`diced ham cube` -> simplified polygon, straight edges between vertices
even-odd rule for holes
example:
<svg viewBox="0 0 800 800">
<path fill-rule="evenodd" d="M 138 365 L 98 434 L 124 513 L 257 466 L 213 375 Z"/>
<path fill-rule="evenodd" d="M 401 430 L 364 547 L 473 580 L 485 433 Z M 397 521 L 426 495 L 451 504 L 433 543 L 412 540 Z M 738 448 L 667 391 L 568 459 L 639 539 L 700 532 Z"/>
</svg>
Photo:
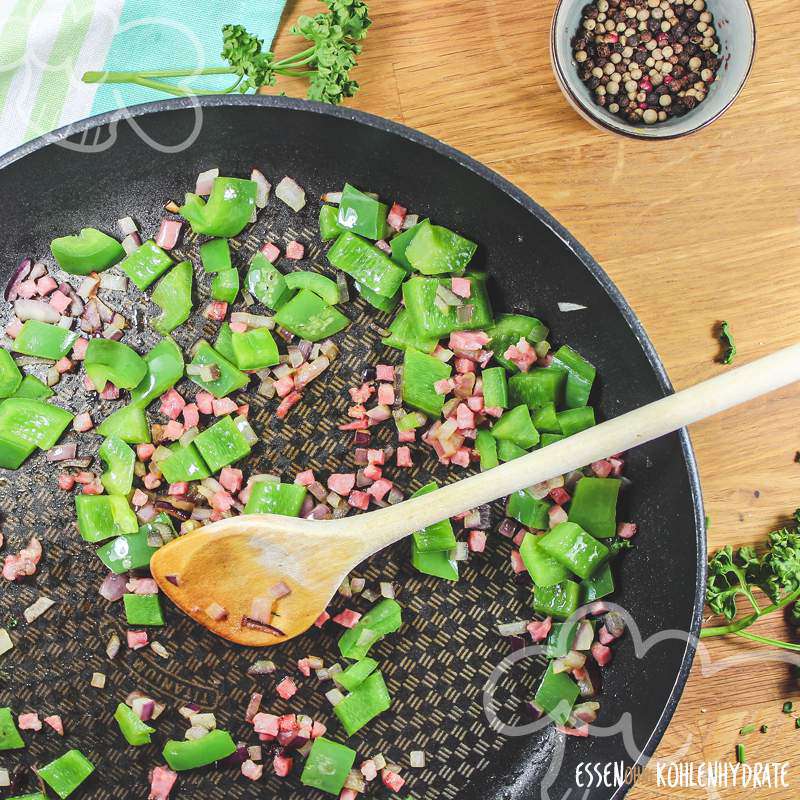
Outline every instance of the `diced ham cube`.
<svg viewBox="0 0 800 800">
<path fill-rule="evenodd" d="M 470 449 L 463 447 L 459 447 L 457 451 L 450 457 L 450 463 L 463 467 L 468 467 L 470 463 Z"/>
<path fill-rule="evenodd" d="M 60 736 L 64 736 L 64 730 L 63 723 L 59 715 L 52 715 L 44 718 L 44 722 L 57 732 Z"/>
<path fill-rule="evenodd" d="M 259 734 L 275 737 L 279 734 L 279 719 L 277 715 L 261 712 L 255 714 L 252 720 L 255 732 Z"/>
<path fill-rule="evenodd" d="M 556 487 L 551 490 L 549 494 L 551 498 L 557 505 L 562 506 L 569 502 L 571 498 L 568 492 L 562 487 Z"/>
<path fill-rule="evenodd" d="M 367 459 L 370 464 L 374 464 L 383 465 L 385 462 L 385 454 L 384 450 L 380 449 L 367 449 Z"/>
<path fill-rule="evenodd" d="M 243 333 L 247 332 L 248 328 L 247 324 L 240 322 L 231 322 L 229 325 L 231 332 L 236 333 Z"/>
<path fill-rule="evenodd" d="M 325 623 L 331 618 L 329 613 L 327 611 L 323 611 L 319 616 L 315 622 L 314 625 L 319 628 L 322 628 Z"/>
<path fill-rule="evenodd" d="M 171 420 L 175 420 L 180 416 L 182 411 L 186 405 L 186 402 L 182 395 L 173 388 L 161 396 L 160 412 L 166 416 Z"/>
<path fill-rule="evenodd" d="M 170 485 L 168 489 L 168 494 L 172 496 L 183 496 L 187 494 L 189 489 L 189 485 L 188 482 L 177 482 Z"/>
<path fill-rule="evenodd" d="M 260 251 L 270 263 L 274 264 L 280 258 L 280 251 L 278 247 L 271 242 L 266 242 L 260 249 Z"/>
<path fill-rule="evenodd" d="M 137 457 L 140 461 L 144 462 L 150 459 L 155 451 L 155 446 L 150 443 L 143 443 L 136 446 Z"/>
<path fill-rule="evenodd" d="M 366 403 L 375 391 L 375 389 L 367 383 L 363 383 L 360 387 L 352 387 L 348 390 L 353 403 L 361 404 Z"/>
<path fill-rule="evenodd" d="M 283 399 L 276 410 L 276 416 L 281 419 L 285 419 L 289 412 L 303 397 L 297 392 L 293 392 Z"/>
<path fill-rule="evenodd" d="M 486 532 L 481 530 L 471 530 L 468 534 L 468 547 L 471 552 L 483 552 L 486 546 L 487 536 Z"/>
<path fill-rule="evenodd" d="M 137 631 L 129 630 L 127 633 L 127 644 L 130 649 L 135 650 L 145 647 L 148 643 L 148 635 L 147 631 Z"/>
<path fill-rule="evenodd" d="M 140 508 L 148 503 L 149 499 L 148 495 L 143 492 L 137 488 L 134 493 L 131 499 L 131 502 L 134 507 Z"/>
<path fill-rule="evenodd" d="M 67 357 L 63 357 L 57 361 L 54 365 L 59 374 L 63 374 L 69 371 L 73 366 L 73 362 Z"/>
<path fill-rule="evenodd" d="M 340 794 L 339 800 L 357 800 L 357 794 L 355 790 L 351 789 L 343 789 Z"/>
<path fill-rule="evenodd" d="M 248 758 L 241 766 L 241 772 L 243 776 L 253 781 L 261 779 L 263 772 L 263 765 L 257 764 Z"/>
<path fill-rule="evenodd" d="M 223 398 L 215 398 L 212 402 L 212 407 L 214 416 L 219 417 L 234 413 L 238 407 L 236 403 L 230 398 L 225 397 Z"/>
<path fill-rule="evenodd" d="M 209 415 L 213 413 L 213 403 L 214 397 L 209 393 L 201 390 L 196 396 L 195 401 L 200 412 L 200 413 Z"/>
<path fill-rule="evenodd" d="M 367 510 L 369 506 L 370 496 L 364 492 L 356 490 L 353 490 L 348 497 L 348 503 L 351 507 L 358 508 L 362 510 Z"/>
<path fill-rule="evenodd" d="M 385 478 L 380 478 L 374 482 L 371 486 L 368 487 L 367 492 L 369 494 L 378 502 L 382 501 L 384 498 L 393 487 L 393 483 Z"/>
<path fill-rule="evenodd" d="M 304 486 L 309 486 L 315 482 L 315 478 L 313 470 L 309 469 L 297 474 L 293 483 Z"/>
<path fill-rule="evenodd" d="M 149 490 L 154 490 L 158 488 L 161 484 L 160 478 L 156 473 L 148 472 L 143 479 L 144 486 Z"/>
<path fill-rule="evenodd" d="M 416 431 L 413 429 L 405 431 L 398 431 L 398 441 L 401 443 L 408 443 L 416 441 Z"/>
<path fill-rule="evenodd" d="M 466 403 L 460 403 L 456 410 L 456 422 L 459 429 L 470 429 L 475 427 L 475 416 Z"/>
<path fill-rule="evenodd" d="M 454 277 L 451 281 L 451 291 L 458 296 L 465 298 L 469 298 L 471 295 L 471 281 L 462 277 Z"/>
<path fill-rule="evenodd" d="M 8 324 L 5 329 L 6 334 L 12 339 L 16 339 L 20 332 L 22 327 L 22 322 L 15 316 Z"/>
<path fill-rule="evenodd" d="M 287 676 L 276 686 L 276 690 L 280 697 L 288 701 L 297 691 L 297 686 L 291 678 Z"/>
<path fill-rule="evenodd" d="M 305 249 L 303 244 L 295 240 L 293 240 L 287 244 L 285 254 L 287 259 L 296 260 L 301 260 L 304 256 Z"/>
<path fill-rule="evenodd" d="M 394 792 L 400 792 L 406 781 L 399 775 L 385 768 L 381 772 L 383 785 Z"/>
<path fill-rule="evenodd" d="M 219 482 L 227 491 L 233 494 L 237 494 L 241 489 L 243 482 L 243 474 L 241 470 L 230 467 L 224 467 L 219 476 Z"/>
<path fill-rule="evenodd" d="M 212 301 L 206 308 L 203 314 L 209 320 L 221 322 L 224 320 L 227 313 L 228 305 L 226 302 L 218 301 Z"/>
<path fill-rule="evenodd" d="M 598 642 L 594 642 L 591 647 L 591 655 L 600 667 L 605 666 L 611 662 L 613 654 L 610 648 Z"/>
<path fill-rule="evenodd" d="M 327 483 L 328 489 L 342 496 L 347 496 L 352 490 L 355 484 L 356 476 L 354 473 L 333 473 L 328 479 Z"/>
<path fill-rule="evenodd" d="M 60 489 L 65 491 L 69 491 L 74 488 L 75 480 L 73 476 L 67 473 L 60 473 L 57 478 L 57 482 Z"/>
<path fill-rule="evenodd" d="M 349 629 L 355 626 L 361 618 L 362 614 L 358 612 L 348 609 L 346 609 L 333 617 L 333 622 Z"/>
<path fill-rule="evenodd" d="M 196 403 L 190 403 L 185 406 L 182 411 L 184 429 L 188 430 L 199 426 L 200 418 L 199 409 Z"/>
<path fill-rule="evenodd" d="M 171 250 L 177 245 L 183 226 L 183 222 L 179 220 L 167 219 L 163 219 L 160 224 L 159 230 L 154 241 L 158 246 L 167 251 Z"/>
<path fill-rule="evenodd" d="M 599 628 L 598 633 L 598 637 L 600 644 L 606 646 L 610 644 L 618 638 L 618 637 L 614 635 L 609 632 L 605 625 L 604 625 Z"/>
<path fill-rule="evenodd" d="M 59 290 L 57 290 L 49 297 L 49 305 L 57 311 L 58 313 L 63 315 L 72 304 L 71 298 L 63 293 Z"/>
<path fill-rule="evenodd" d="M 395 377 L 395 370 L 393 366 L 381 364 L 376 365 L 376 379 L 379 381 L 393 382 Z"/>
<path fill-rule="evenodd" d="M 470 373 L 475 371 L 475 363 L 470 359 L 462 357 L 456 357 L 454 361 L 454 366 L 457 373 L 463 374 Z"/>
<path fill-rule="evenodd" d="M 151 780 L 150 793 L 147 800 L 167 800 L 170 793 L 176 782 L 178 774 L 166 767 L 156 766 L 152 772 L 150 780 Z"/>
<path fill-rule="evenodd" d="M 273 761 L 273 766 L 276 776 L 281 777 L 286 777 L 290 774 L 293 764 L 293 758 L 280 754 L 276 754 Z"/>
<path fill-rule="evenodd" d="M 409 468 L 413 466 L 410 447 L 405 446 L 397 447 L 396 456 L 397 467 Z"/>
<path fill-rule="evenodd" d="M 293 392 L 295 388 L 295 383 L 292 375 L 287 375 L 275 381 L 274 386 L 277 396 L 283 398 Z"/>
<path fill-rule="evenodd" d="M 165 441 L 176 441 L 181 438 L 184 432 L 183 424 L 176 420 L 170 420 L 162 431 L 162 439 Z"/>
<path fill-rule="evenodd" d="M 73 420 L 73 429 L 77 432 L 85 432 L 93 428 L 93 422 L 89 413 L 86 411 L 75 416 Z"/>
<path fill-rule="evenodd" d="M 452 350 L 459 350 L 463 351 L 476 350 L 480 350 L 483 346 L 491 341 L 489 336 L 484 331 L 457 331 L 450 334 L 448 346 Z"/>
<path fill-rule="evenodd" d="M 511 562 L 512 568 L 515 574 L 520 574 L 526 571 L 526 568 L 522 559 L 518 551 L 513 549 L 511 552 Z"/>
<path fill-rule="evenodd" d="M 393 203 L 387 216 L 387 223 L 393 230 L 400 231 L 407 215 L 407 209 L 395 202 Z"/>
<path fill-rule="evenodd" d="M 485 407 L 483 410 L 485 414 L 493 417 L 498 418 L 503 414 L 504 409 L 501 407 Z"/>
<path fill-rule="evenodd" d="M 310 677 L 311 671 L 310 663 L 308 658 L 302 658 L 297 661 L 297 665 L 300 672 L 306 677 Z"/>
<path fill-rule="evenodd" d="M 20 298 L 25 299 L 33 299 L 38 293 L 36 281 L 32 280 L 26 280 L 17 287 L 17 293 Z"/>
<path fill-rule="evenodd" d="M 395 403 L 395 397 L 394 386 L 389 383 L 379 383 L 377 398 L 379 404 L 391 406 Z"/>
<path fill-rule="evenodd" d="M 89 343 L 89 340 L 83 337 L 79 337 L 74 343 L 72 351 L 72 356 L 73 360 L 83 360 Z"/>
<path fill-rule="evenodd" d="M 37 293 L 44 297 L 57 288 L 59 284 L 51 275 L 45 275 L 36 281 Z"/>
<path fill-rule="evenodd" d="M 617 525 L 617 535 L 623 539 L 630 539 L 636 535 L 638 528 L 636 523 L 622 522 Z"/>
<path fill-rule="evenodd" d="M 314 739 L 324 736 L 327 731 L 326 726 L 320 722 L 314 721 L 312 726 L 311 733 L 311 738 Z"/>
<path fill-rule="evenodd" d="M 219 491 L 214 494 L 210 501 L 211 506 L 218 511 L 223 512 L 230 511 L 234 505 L 234 498 L 227 491 Z"/>
<path fill-rule="evenodd" d="M 608 477 L 612 470 L 612 466 L 608 460 L 600 460 L 591 464 L 592 473 L 597 477 L 602 478 Z"/>
<path fill-rule="evenodd" d="M 99 397 L 104 400 L 114 400 L 119 399 L 120 393 L 120 389 L 110 382 L 107 382 L 103 390 L 99 393 Z"/>
<path fill-rule="evenodd" d="M 548 510 L 549 522 L 549 527 L 552 529 L 557 525 L 568 520 L 567 512 L 559 505 L 554 505 Z"/>
<path fill-rule="evenodd" d="M 375 464 L 369 464 L 363 468 L 363 474 L 365 478 L 371 481 L 376 481 L 382 477 L 382 468 Z"/>
<path fill-rule="evenodd" d="M 445 378 L 434 382 L 434 391 L 438 394 L 445 395 L 452 391 L 455 387 L 455 383 L 453 379 L 449 378 Z"/>
<path fill-rule="evenodd" d="M 377 767 L 372 759 L 366 759 L 360 766 L 360 770 L 366 781 L 373 781 L 377 776 Z"/>
<path fill-rule="evenodd" d="M 534 620 L 527 625 L 527 629 L 534 643 L 539 643 L 545 640 L 551 631 L 552 625 L 552 617 L 548 617 L 542 621 Z"/>
<path fill-rule="evenodd" d="M 18 726 L 20 730 L 27 730 L 40 731 L 42 728 L 42 723 L 39 718 L 37 713 L 32 712 L 30 713 L 23 713 L 18 716 Z"/>
</svg>

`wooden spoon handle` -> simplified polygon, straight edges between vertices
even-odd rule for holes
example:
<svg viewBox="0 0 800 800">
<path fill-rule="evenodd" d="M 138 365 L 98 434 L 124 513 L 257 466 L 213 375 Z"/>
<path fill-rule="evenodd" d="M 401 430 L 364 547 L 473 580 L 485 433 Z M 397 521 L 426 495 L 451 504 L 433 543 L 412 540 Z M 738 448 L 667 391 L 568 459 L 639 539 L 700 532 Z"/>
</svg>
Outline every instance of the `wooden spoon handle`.
<svg viewBox="0 0 800 800">
<path fill-rule="evenodd" d="M 369 514 L 370 526 L 368 541 L 364 541 L 365 557 L 428 525 L 570 471 L 652 440 L 759 396 L 800 380 L 800 343 L 745 365 L 725 372 L 713 378 L 627 413 L 480 474 L 471 476 L 426 495 Z"/>
</svg>

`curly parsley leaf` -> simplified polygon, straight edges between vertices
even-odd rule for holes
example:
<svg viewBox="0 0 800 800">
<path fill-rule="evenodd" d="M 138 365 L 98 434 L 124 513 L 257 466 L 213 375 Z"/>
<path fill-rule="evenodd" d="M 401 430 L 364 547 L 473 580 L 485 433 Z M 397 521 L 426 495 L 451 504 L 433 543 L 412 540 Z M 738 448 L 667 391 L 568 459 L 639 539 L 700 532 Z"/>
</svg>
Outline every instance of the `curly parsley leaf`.
<svg viewBox="0 0 800 800">
<path fill-rule="evenodd" d="M 720 324 L 719 338 L 722 343 L 724 348 L 724 352 L 721 358 L 721 363 L 728 365 L 732 364 L 737 352 L 735 341 L 728 322 L 723 320 Z"/>
</svg>

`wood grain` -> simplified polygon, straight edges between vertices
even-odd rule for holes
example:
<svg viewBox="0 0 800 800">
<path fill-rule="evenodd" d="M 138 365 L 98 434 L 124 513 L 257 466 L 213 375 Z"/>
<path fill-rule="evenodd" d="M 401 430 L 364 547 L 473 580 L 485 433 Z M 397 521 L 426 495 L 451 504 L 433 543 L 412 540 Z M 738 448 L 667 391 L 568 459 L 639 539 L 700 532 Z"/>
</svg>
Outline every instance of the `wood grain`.
<svg viewBox="0 0 800 800">
<path fill-rule="evenodd" d="M 654 342 L 677 389 L 718 373 L 713 325 L 724 317 L 732 324 L 742 363 L 797 340 L 800 326 L 800 132 L 797 120 L 798 84 L 790 49 L 800 36 L 800 20 L 794 0 L 752 0 L 760 39 L 754 70 L 740 98 L 723 118 L 693 137 L 659 144 L 630 141 L 591 128 L 570 109 L 557 87 L 550 68 L 547 44 L 554 1 L 506 0 L 370 0 L 373 23 L 357 75 L 363 90 L 350 105 L 408 124 L 457 147 L 509 178 L 557 217 L 600 261 L 630 302 Z M 709 547 L 758 543 L 800 504 L 800 466 L 792 461 L 800 445 L 800 392 L 792 388 L 693 426 L 691 433 L 699 464 L 706 508 L 711 521 Z M 697 661 L 670 728 L 656 752 L 656 759 L 732 760 L 740 726 L 750 722 L 769 724 L 770 734 L 746 737 L 748 760 L 789 760 L 799 752 L 800 733 L 780 710 L 786 698 L 800 705 L 800 693 L 785 664 L 765 661 L 708 675 Z M 789 789 L 735 790 L 667 789 L 656 787 L 653 762 L 630 795 L 635 800 L 663 798 L 744 797 L 797 798 L 800 764 L 791 766 Z M 742 653 L 768 653 L 739 639 L 712 642 L 707 649 L 713 665 Z M 315 13 L 320 5 L 312 0 L 290 2 L 277 44 L 280 53 L 295 49 L 287 25 L 300 13 Z M 781 618 L 760 622 L 758 633 L 789 636 Z M 293 95 L 305 91 L 298 83 L 284 82 L 280 88 Z"/>
</svg>

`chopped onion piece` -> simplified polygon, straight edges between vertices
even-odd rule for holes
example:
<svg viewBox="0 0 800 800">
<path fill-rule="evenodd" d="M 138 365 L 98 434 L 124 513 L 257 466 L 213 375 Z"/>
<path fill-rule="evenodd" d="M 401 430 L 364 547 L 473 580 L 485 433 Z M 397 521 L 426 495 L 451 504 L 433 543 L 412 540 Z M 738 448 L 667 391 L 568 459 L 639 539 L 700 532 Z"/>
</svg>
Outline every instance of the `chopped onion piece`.
<svg viewBox="0 0 800 800">
<path fill-rule="evenodd" d="M 259 328 L 263 327 L 271 330 L 275 328 L 275 322 L 273 317 L 266 315 L 256 315 L 245 312 L 234 312 L 231 316 L 231 321 L 235 323 L 241 323 L 247 325 L 248 328 Z"/>
<path fill-rule="evenodd" d="M 326 697 L 331 704 L 334 707 L 344 700 L 344 696 L 338 688 L 334 688 L 325 693 Z"/>
<path fill-rule="evenodd" d="M 467 304 L 457 307 L 456 312 L 456 318 L 458 323 L 463 324 L 470 323 L 474 315 L 475 309 L 474 304 Z"/>
<path fill-rule="evenodd" d="M 77 443 L 69 443 L 71 444 L 58 445 L 50 449 L 46 453 L 46 461 L 53 463 L 74 459 L 76 457 L 77 447 Z"/>
<path fill-rule="evenodd" d="M 128 286 L 128 280 L 126 276 L 115 273 L 104 272 L 99 276 L 99 288 L 102 289 L 112 291 L 119 291 L 123 292 L 127 290 Z"/>
<path fill-rule="evenodd" d="M 136 224 L 132 218 L 128 216 L 118 220 L 118 227 L 122 235 L 125 236 L 139 232 Z"/>
<path fill-rule="evenodd" d="M 87 302 L 91 298 L 99 284 L 99 278 L 87 276 L 82 281 L 77 291 L 78 296 Z"/>
<path fill-rule="evenodd" d="M 524 620 L 520 620 L 509 623 L 501 623 L 497 625 L 497 628 L 499 635 L 504 637 L 511 636 L 520 636 L 526 633 L 528 622 Z"/>
<path fill-rule="evenodd" d="M 380 582 L 380 593 L 383 598 L 392 599 L 396 598 L 396 593 L 394 585 L 392 582 Z"/>
<path fill-rule="evenodd" d="M 240 415 L 236 417 L 234 421 L 236 426 L 247 441 L 252 445 L 258 442 L 258 437 L 246 417 Z"/>
<path fill-rule="evenodd" d="M 271 189 L 271 185 L 262 172 L 254 168 L 251 173 L 251 180 L 255 182 L 258 186 L 256 200 L 256 208 L 262 208 L 266 207 Z"/>
<path fill-rule="evenodd" d="M 39 598 L 31 605 L 24 610 L 23 615 L 27 623 L 31 623 L 41 616 L 50 608 L 55 604 L 55 601 L 45 596 Z"/>
<path fill-rule="evenodd" d="M 20 321 L 34 320 L 45 323 L 58 324 L 61 317 L 58 311 L 46 302 L 36 300 L 24 299 L 17 299 L 14 304 L 15 314 Z"/>
<path fill-rule="evenodd" d="M 127 255 L 129 255 L 137 250 L 141 245 L 141 239 L 138 233 L 132 233 L 124 238 L 121 244 Z"/>
<path fill-rule="evenodd" d="M 321 198 L 323 202 L 332 204 L 337 205 L 341 203 L 343 193 L 340 191 L 336 191 L 332 192 L 327 192 L 323 194 Z"/>
<path fill-rule="evenodd" d="M 558 302 L 559 311 L 564 312 L 569 312 L 588 309 L 588 307 L 584 305 L 568 302 Z"/>
<path fill-rule="evenodd" d="M 280 181 L 275 190 L 276 196 L 296 212 L 300 211 L 304 207 L 306 203 L 305 191 L 291 178 L 287 176 Z"/>
<path fill-rule="evenodd" d="M 196 180 L 195 194 L 202 196 L 210 195 L 212 190 L 214 181 L 220 174 L 219 168 L 213 168 L 199 174 Z"/>
<path fill-rule="evenodd" d="M 92 687 L 100 689 L 104 688 L 106 684 L 106 675 L 98 672 L 94 672 L 91 679 L 90 683 Z"/>
<path fill-rule="evenodd" d="M 118 635 L 114 632 L 110 637 L 106 646 L 106 653 L 109 659 L 114 659 L 119 654 L 121 647 L 121 641 Z"/>
<path fill-rule="evenodd" d="M 425 755 L 423 751 L 416 750 L 418 751 L 411 751 L 409 761 L 412 768 L 425 768 Z"/>
<path fill-rule="evenodd" d="M 7 630 L 3 628 L 0 628 L 0 656 L 12 650 L 14 646 L 9 634 Z"/>
</svg>

